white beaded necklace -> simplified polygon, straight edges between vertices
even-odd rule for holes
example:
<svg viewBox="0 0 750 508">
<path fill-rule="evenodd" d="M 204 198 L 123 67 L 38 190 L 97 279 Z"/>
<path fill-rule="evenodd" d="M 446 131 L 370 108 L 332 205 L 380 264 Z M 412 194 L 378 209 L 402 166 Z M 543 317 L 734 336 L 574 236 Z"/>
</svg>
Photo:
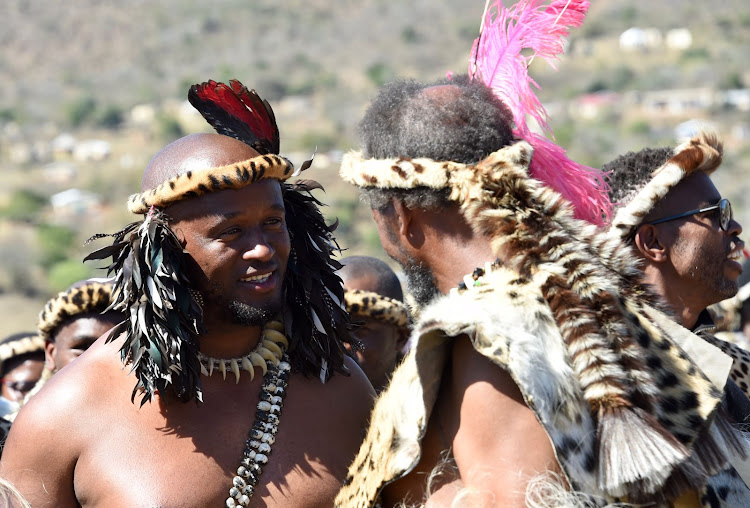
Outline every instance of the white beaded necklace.
<svg viewBox="0 0 750 508">
<path fill-rule="evenodd" d="M 224 503 L 227 508 L 234 508 L 240 506 L 248 506 L 262 472 L 262 468 L 267 462 L 277 432 L 291 368 L 288 357 L 285 352 L 289 343 L 283 332 L 283 324 L 277 321 L 271 321 L 265 327 L 257 347 L 246 356 L 229 359 L 218 359 L 199 354 L 202 375 L 211 376 L 216 366 L 226 380 L 227 366 L 234 374 L 238 383 L 240 367 L 249 372 L 252 381 L 254 374 L 254 367 L 260 367 L 263 371 L 264 377 L 259 399 L 255 420 L 249 434 L 240 464 L 232 481 L 232 486 L 229 490 L 229 496 Z"/>
</svg>

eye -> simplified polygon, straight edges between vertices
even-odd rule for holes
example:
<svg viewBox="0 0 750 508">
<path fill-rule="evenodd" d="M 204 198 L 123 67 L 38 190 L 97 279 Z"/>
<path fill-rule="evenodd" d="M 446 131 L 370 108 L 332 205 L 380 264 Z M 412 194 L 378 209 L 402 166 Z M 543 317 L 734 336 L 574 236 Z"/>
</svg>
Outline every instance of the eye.
<svg viewBox="0 0 750 508">
<path fill-rule="evenodd" d="M 219 236 L 222 237 L 235 235 L 240 233 L 240 228 L 236 226 L 232 226 L 225 229 L 221 232 Z"/>
<path fill-rule="evenodd" d="M 281 217 L 270 217 L 264 221 L 264 224 L 270 226 L 283 226 L 284 224 L 284 219 Z"/>
</svg>

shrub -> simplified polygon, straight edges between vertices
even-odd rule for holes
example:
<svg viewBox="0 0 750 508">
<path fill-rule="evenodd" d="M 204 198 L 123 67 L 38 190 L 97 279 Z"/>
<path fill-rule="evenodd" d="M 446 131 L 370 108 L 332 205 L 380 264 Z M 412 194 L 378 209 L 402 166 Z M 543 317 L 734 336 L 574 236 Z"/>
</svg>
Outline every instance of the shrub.
<svg viewBox="0 0 750 508">
<path fill-rule="evenodd" d="M 47 203 L 46 198 L 29 190 L 22 189 L 14 192 L 11 196 L 9 204 L 5 208 L 0 211 L 0 215 L 11 220 L 26 222 L 33 222 L 39 213 Z"/>
<path fill-rule="evenodd" d="M 37 239 L 40 249 L 40 264 L 46 269 L 66 259 L 75 239 L 76 235 L 74 231 L 68 227 L 48 224 L 40 224 L 37 229 Z"/>
<path fill-rule="evenodd" d="M 67 122 L 73 127 L 78 127 L 84 123 L 92 119 L 96 110 L 96 101 L 91 97 L 87 96 L 78 99 L 66 105 L 65 112 Z"/>
<path fill-rule="evenodd" d="M 91 277 L 91 270 L 83 264 L 81 260 L 66 259 L 57 263 L 50 269 L 48 277 L 48 283 L 50 291 L 57 292 L 64 290 L 75 282 Z"/>
</svg>

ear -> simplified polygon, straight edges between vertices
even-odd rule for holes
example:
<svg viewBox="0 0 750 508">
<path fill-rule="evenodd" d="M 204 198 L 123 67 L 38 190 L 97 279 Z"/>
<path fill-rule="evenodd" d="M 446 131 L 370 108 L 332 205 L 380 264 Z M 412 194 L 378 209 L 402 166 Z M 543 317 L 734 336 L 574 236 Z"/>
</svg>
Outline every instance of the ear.
<svg viewBox="0 0 750 508">
<path fill-rule="evenodd" d="M 635 247 L 642 257 L 651 263 L 662 263 L 668 260 L 667 249 L 663 236 L 660 237 L 658 228 L 651 224 L 647 224 L 641 226 L 637 231 L 634 239 Z"/>
<path fill-rule="evenodd" d="M 412 221 L 412 211 L 406 207 L 402 201 L 396 199 L 392 201 L 392 205 L 397 222 L 397 230 L 399 235 L 403 237 L 407 237 L 407 233 Z"/>
<path fill-rule="evenodd" d="M 397 337 L 396 348 L 399 353 L 401 353 L 403 349 L 407 342 L 410 335 L 410 329 L 405 326 L 403 327 L 399 327 L 397 331 Z"/>
<path fill-rule="evenodd" d="M 56 367 L 55 363 L 54 356 L 56 350 L 56 346 L 54 342 L 47 340 L 44 347 L 45 353 L 45 368 L 50 371 L 54 373 Z"/>
<path fill-rule="evenodd" d="M 398 233 L 407 243 L 413 249 L 417 249 L 421 248 L 425 241 L 425 237 L 423 229 L 424 219 L 422 210 L 412 210 L 405 206 L 404 203 L 398 200 L 392 202 L 397 221 Z"/>
</svg>

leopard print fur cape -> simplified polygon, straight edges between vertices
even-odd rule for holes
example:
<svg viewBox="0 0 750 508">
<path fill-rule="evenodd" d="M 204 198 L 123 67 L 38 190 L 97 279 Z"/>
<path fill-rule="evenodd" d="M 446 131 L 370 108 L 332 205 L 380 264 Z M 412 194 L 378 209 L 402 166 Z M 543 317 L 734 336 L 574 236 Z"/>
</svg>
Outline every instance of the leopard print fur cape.
<svg viewBox="0 0 750 508">
<path fill-rule="evenodd" d="M 632 502 L 668 503 L 687 491 L 730 469 L 730 457 L 747 457 L 745 441 L 718 409 L 732 360 L 723 358 L 723 373 L 710 380 L 675 340 L 683 333 L 693 336 L 657 309 L 662 304 L 640 285 L 641 274 L 631 253 L 618 238 L 605 235 L 594 226 L 574 219 L 570 205 L 560 195 L 527 175 L 533 148 L 521 141 L 497 151 L 475 165 L 445 169 L 445 179 L 474 232 L 486 238 L 504 266 L 488 278 L 487 290 L 471 291 L 471 296 L 450 296 L 424 311 L 414 335 L 418 345 L 392 379 L 397 392 L 422 394 L 404 405 L 390 399 L 388 389 L 376 406 L 367 440 L 350 470 L 349 480 L 338 498 L 338 506 L 368 506 L 385 483 L 408 472 L 419 453 L 419 442 L 439 385 L 419 377 L 417 366 L 433 366 L 438 380 L 445 360 L 448 337 L 468 334 L 477 350 L 510 373 L 549 435 L 561 466 L 574 489 L 610 503 L 625 497 Z M 417 178 L 421 164 L 412 171 L 389 171 L 388 178 Z M 693 343 L 711 347 L 701 340 Z"/>
<path fill-rule="evenodd" d="M 423 310 L 414 332 L 416 342 L 414 348 L 394 374 L 391 384 L 378 400 L 371 417 L 371 425 L 361 450 L 350 468 L 346 484 L 337 497 L 336 507 L 373 507 L 381 488 L 406 474 L 419 462 L 421 440 L 438 394 L 442 372 L 449 358 L 452 341 L 456 336 L 467 335 L 477 351 L 508 372 L 518 385 L 527 404 L 534 411 L 552 443 L 558 461 L 581 506 L 602 507 L 623 502 L 623 497 L 610 495 L 601 487 L 596 441 L 597 415 L 591 411 L 550 307 L 544 303 L 538 277 L 522 280 L 511 270 L 500 268 L 463 294 L 456 293 L 445 297 Z M 691 478 L 692 489 L 699 488 L 702 505 L 708 507 L 750 506 L 750 492 L 732 465 L 733 451 L 721 436 L 717 414 L 721 399 L 719 392 L 729 372 L 731 360 L 654 308 L 644 307 L 642 311 L 651 323 L 653 341 L 640 349 L 645 361 L 654 367 L 660 402 L 653 407 L 651 415 L 687 449 L 689 463 L 697 465 L 697 448 L 708 445 L 725 454 L 725 459 L 713 470 Z M 670 491 L 669 476 L 682 474 L 676 465 L 663 475 L 654 474 L 644 479 L 660 484 L 648 498 L 639 500 L 655 507 L 666 507 L 679 493 Z M 644 424 L 607 445 L 627 455 L 632 439 L 649 433 Z M 709 379 L 688 356 L 697 354 L 704 361 L 710 356 L 719 366 Z M 659 463 L 660 450 L 650 450 L 652 462 Z"/>
</svg>

